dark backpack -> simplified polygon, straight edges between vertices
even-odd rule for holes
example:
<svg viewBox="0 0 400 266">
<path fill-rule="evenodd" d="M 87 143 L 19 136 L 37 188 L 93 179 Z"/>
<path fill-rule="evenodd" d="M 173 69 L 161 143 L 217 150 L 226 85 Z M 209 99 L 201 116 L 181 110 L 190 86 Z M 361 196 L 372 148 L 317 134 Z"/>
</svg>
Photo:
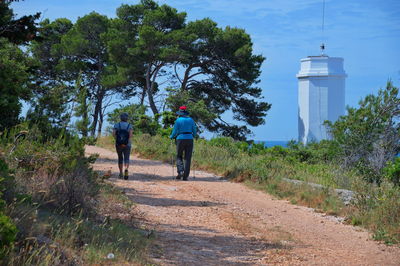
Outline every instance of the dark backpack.
<svg viewBox="0 0 400 266">
<path fill-rule="evenodd" d="M 121 127 L 121 123 L 118 123 L 118 129 L 116 131 L 116 145 L 127 145 L 129 142 L 129 131 L 130 125 L 129 123 L 126 129 L 122 129 Z"/>
</svg>

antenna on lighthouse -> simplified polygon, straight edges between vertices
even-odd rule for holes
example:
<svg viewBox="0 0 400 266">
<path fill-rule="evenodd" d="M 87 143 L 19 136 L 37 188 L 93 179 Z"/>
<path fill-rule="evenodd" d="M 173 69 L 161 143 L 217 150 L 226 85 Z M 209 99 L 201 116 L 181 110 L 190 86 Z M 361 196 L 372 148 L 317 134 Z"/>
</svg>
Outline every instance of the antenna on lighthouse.
<svg viewBox="0 0 400 266">
<path fill-rule="evenodd" d="M 324 25 L 325 9 L 325 0 L 323 0 L 322 18 L 322 42 L 320 46 L 321 52 L 322 57 L 324 55 L 325 45 L 323 41 L 324 39 Z"/>
</svg>

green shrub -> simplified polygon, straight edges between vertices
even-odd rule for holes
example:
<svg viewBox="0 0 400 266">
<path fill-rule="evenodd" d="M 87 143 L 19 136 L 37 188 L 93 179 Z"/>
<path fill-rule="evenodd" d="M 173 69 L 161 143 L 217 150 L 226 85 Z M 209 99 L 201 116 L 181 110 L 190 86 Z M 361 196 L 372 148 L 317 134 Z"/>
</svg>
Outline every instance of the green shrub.
<svg viewBox="0 0 400 266">
<path fill-rule="evenodd" d="M 388 180 L 389 180 L 395 184 L 395 185 L 400 186 L 400 157 L 398 157 L 393 161 L 388 162 L 386 167 L 383 170 L 384 173 Z"/>
<path fill-rule="evenodd" d="M 93 180 L 94 176 L 89 164 L 91 160 L 84 157 L 84 142 L 75 137 L 67 137 L 61 136 L 57 139 L 50 140 L 43 143 L 37 135 L 32 136 L 32 132 L 26 136 L 26 139 L 20 141 L 15 149 L 8 156 L 8 160 L 11 168 L 15 169 L 15 181 L 20 193 L 24 193 L 31 196 L 34 201 L 43 204 L 51 205 L 63 212 L 72 213 L 83 211 L 87 212 L 91 210 L 92 199 L 96 193 L 96 187 Z"/>
<path fill-rule="evenodd" d="M 310 143 L 305 146 L 303 144 L 292 141 L 288 143 L 288 148 L 286 149 L 288 158 L 292 161 L 305 162 L 312 164 L 317 163 L 327 163 L 331 162 L 337 158 L 339 153 L 337 143 L 333 141 L 327 140 L 323 140 L 318 143 Z"/>
<path fill-rule="evenodd" d="M 120 107 L 115 109 L 110 113 L 109 112 L 107 120 L 111 125 L 118 123 L 120 120 L 120 116 L 123 112 L 128 114 L 128 122 L 133 125 L 137 123 L 142 115 L 145 115 L 146 111 L 146 107 L 136 104 L 132 104 L 124 106 L 120 105 Z"/>
<path fill-rule="evenodd" d="M 14 244 L 15 238 L 16 240 L 17 229 L 10 218 L 0 212 L 0 260 L 3 259 L 8 250 L 12 248 Z"/>
<path fill-rule="evenodd" d="M 270 148 L 268 148 L 268 153 L 272 155 L 272 156 L 281 157 L 286 157 L 288 154 L 289 153 L 288 149 L 281 146 L 274 146 Z"/>
<path fill-rule="evenodd" d="M 243 152 L 247 152 L 249 148 L 249 144 L 247 142 L 243 141 L 239 141 L 235 142 L 235 145 L 237 149 Z"/>
<path fill-rule="evenodd" d="M 230 158 L 234 158 L 239 155 L 242 150 L 245 146 L 241 143 L 243 142 L 238 142 L 233 139 L 229 137 L 218 137 L 212 139 L 208 141 L 203 142 L 206 146 L 210 148 L 210 150 L 214 150 L 218 151 L 217 153 L 208 155 L 219 161 L 223 161 L 226 162 L 230 160 Z"/>
<path fill-rule="evenodd" d="M 145 115 L 141 115 L 139 118 L 139 120 L 133 125 L 135 130 L 137 130 L 142 133 L 147 134 L 149 134 L 153 136 L 157 134 L 158 131 L 161 127 L 156 118 L 153 118 L 149 116 Z"/>
<path fill-rule="evenodd" d="M 268 149 L 266 148 L 264 143 L 253 143 L 250 147 L 248 151 L 249 154 L 252 155 L 257 155 L 264 154 L 266 153 Z"/>
<path fill-rule="evenodd" d="M 233 146 L 234 146 L 234 140 L 232 138 L 228 137 L 216 137 L 218 138 L 213 138 L 207 143 L 211 146 L 222 147 L 229 148 Z"/>
<path fill-rule="evenodd" d="M 146 107 L 141 105 L 135 104 L 129 104 L 131 105 L 121 106 L 113 110 L 113 112 L 108 115 L 108 122 L 113 125 L 119 122 L 121 113 L 128 113 L 128 121 L 133 127 L 135 133 L 139 132 L 145 134 L 149 134 L 153 136 L 157 134 L 158 131 L 161 127 L 158 121 L 159 115 L 153 118 L 145 114 L 146 112 Z"/>
<path fill-rule="evenodd" d="M 343 167 L 357 169 L 363 178 L 371 183 L 380 184 L 384 178 L 383 170 L 387 165 L 387 163 L 395 159 L 400 150 L 400 100 L 399 89 L 395 87 L 391 81 L 388 81 L 386 87 L 379 90 L 377 95 L 368 95 L 359 102 L 359 107 L 355 108 L 351 107 L 347 108 L 347 115 L 341 117 L 334 123 L 327 121 L 329 131 L 340 150 L 339 154 Z"/>
<path fill-rule="evenodd" d="M 165 128 L 161 128 L 159 129 L 158 130 L 158 135 L 160 135 L 164 137 L 168 137 L 172 134 L 173 128 L 169 128 L 163 129 Z"/>
<path fill-rule="evenodd" d="M 0 260 L 3 259 L 8 250 L 11 249 L 16 238 L 17 231 L 16 227 L 10 218 L 4 214 L 6 203 L 2 198 L 4 189 L 4 180 L 9 179 L 8 173 L 8 169 L 7 165 L 4 160 L 0 158 L 0 183 L 1 187 L 0 192 Z"/>
<path fill-rule="evenodd" d="M 311 150 L 306 148 L 300 148 L 302 149 L 292 151 L 290 152 L 290 156 L 299 162 L 305 162 L 312 163 L 316 160 L 313 159 L 315 159 Z"/>
</svg>

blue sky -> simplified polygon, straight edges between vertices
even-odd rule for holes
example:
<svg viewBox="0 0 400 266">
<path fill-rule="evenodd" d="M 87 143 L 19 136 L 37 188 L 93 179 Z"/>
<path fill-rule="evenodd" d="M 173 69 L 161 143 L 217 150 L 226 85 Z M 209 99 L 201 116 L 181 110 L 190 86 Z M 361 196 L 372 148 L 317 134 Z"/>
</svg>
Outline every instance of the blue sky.
<svg viewBox="0 0 400 266">
<path fill-rule="evenodd" d="M 392 79 L 396 86 L 400 86 L 400 0 L 325 0 L 325 29 L 323 35 L 321 30 L 322 18 L 322 0 L 184 0 L 158 0 L 160 4 L 167 4 L 187 13 L 188 21 L 209 17 L 221 27 L 229 26 L 243 28 L 252 36 L 255 53 L 261 54 L 267 58 L 262 67 L 261 81 L 259 85 L 267 102 L 272 103 L 272 107 L 267 116 L 265 125 L 252 129 L 255 134 L 253 138 L 257 140 L 284 140 L 297 139 L 297 80 L 295 76 L 299 70 L 301 58 L 319 54 L 319 46 L 323 39 L 326 44 L 326 55 L 344 58 L 344 68 L 348 75 L 346 82 L 346 105 L 356 106 L 359 100 L 369 94 L 377 92 L 379 88 L 384 87 L 388 79 Z M 123 4 L 136 4 L 140 1 L 100 0 L 71 0 L 67 1 L 55 0 L 26 0 L 11 4 L 17 15 L 31 14 L 35 12 L 42 12 L 43 17 L 53 20 L 60 17 L 65 17 L 74 21 L 79 17 L 94 11 L 114 18 L 116 8 Z"/>
</svg>

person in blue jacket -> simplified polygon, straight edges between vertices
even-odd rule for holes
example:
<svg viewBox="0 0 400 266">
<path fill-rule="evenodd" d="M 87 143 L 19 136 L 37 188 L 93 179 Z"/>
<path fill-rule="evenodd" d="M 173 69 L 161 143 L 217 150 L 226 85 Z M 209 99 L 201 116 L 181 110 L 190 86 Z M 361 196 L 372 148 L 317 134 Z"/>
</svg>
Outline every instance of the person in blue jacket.
<svg viewBox="0 0 400 266">
<path fill-rule="evenodd" d="M 175 121 L 175 122 L 172 134 L 170 135 L 170 139 L 176 139 L 177 159 L 177 168 L 178 174 L 176 179 L 181 179 L 187 181 L 190 173 L 191 159 L 193 150 L 194 142 L 193 140 L 196 135 L 196 125 L 193 119 L 189 117 L 189 113 L 186 106 L 181 106 L 176 114 L 180 117 Z M 183 152 L 184 154 L 184 158 L 185 162 L 183 162 Z"/>
</svg>

